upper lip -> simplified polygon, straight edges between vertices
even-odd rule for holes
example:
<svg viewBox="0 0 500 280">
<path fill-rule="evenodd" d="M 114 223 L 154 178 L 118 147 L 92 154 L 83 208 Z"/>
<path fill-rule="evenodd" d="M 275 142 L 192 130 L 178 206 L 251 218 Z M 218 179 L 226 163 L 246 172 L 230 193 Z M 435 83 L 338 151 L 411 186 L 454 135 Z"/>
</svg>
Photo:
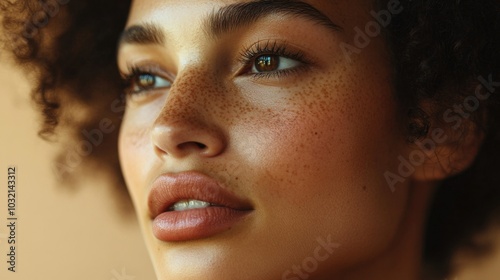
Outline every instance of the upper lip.
<svg viewBox="0 0 500 280">
<path fill-rule="evenodd" d="M 251 204 L 244 199 L 240 198 L 231 192 L 222 184 L 210 177 L 199 172 L 191 171 L 187 172 L 163 174 L 154 180 L 148 199 L 149 215 L 153 218 L 166 211 L 176 203 L 183 200 L 198 200 L 207 202 L 219 206 L 243 211 L 248 210 L 252 210 Z"/>
</svg>

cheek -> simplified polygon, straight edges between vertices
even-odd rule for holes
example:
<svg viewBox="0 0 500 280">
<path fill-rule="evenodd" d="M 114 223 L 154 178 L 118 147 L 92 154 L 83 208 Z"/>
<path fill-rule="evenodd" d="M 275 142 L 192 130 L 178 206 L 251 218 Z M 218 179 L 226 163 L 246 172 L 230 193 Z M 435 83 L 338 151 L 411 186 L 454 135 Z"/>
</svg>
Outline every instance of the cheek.
<svg viewBox="0 0 500 280">
<path fill-rule="evenodd" d="M 258 199 L 263 212 L 270 213 L 269 222 L 277 227 L 267 230 L 289 242 L 316 240 L 318 236 L 333 236 L 335 242 L 343 244 L 343 253 L 339 252 L 345 261 L 376 255 L 393 239 L 402 216 L 407 195 L 404 191 L 392 193 L 384 177 L 384 171 L 394 169 L 401 140 L 395 102 L 388 87 L 374 82 L 359 83 L 339 77 L 334 81 L 327 80 L 300 91 L 290 104 L 289 110 L 278 117 L 267 116 L 266 135 L 259 143 L 252 143 L 260 156 L 261 176 L 257 185 L 262 187 Z"/>
<path fill-rule="evenodd" d="M 142 117 L 138 113 L 130 112 L 127 108 L 127 112 L 124 117 L 119 137 L 119 151 L 120 163 L 127 186 L 136 208 L 141 205 L 145 195 L 143 191 L 145 180 L 155 165 L 157 160 L 150 139 L 150 131 L 151 123 L 150 116 L 146 115 Z"/>
</svg>

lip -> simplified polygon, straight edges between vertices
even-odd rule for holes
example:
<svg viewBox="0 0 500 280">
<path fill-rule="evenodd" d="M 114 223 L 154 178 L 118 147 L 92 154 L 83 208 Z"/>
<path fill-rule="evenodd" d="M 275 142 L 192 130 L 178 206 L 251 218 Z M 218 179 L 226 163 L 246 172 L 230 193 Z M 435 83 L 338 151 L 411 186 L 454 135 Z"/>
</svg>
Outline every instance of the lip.
<svg viewBox="0 0 500 280">
<path fill-rule="evenodd" d="M 247 201 L 230 192 L 225 186 L 207 175 L 197 172 L 192 171 L 188 172 L 163 174 L 154 181 L 148 199 L 148 203 L 149 213 L 152 221 L 153 233 L 157 239 L 168 242 L 195 240 L 205 238 L 222 233 L 230 229 L 253 210 L 251 204 Z M 169 209 L 176 203 L 183 200 L 192 200 L 190 199 L 208 202 L 212 205 L 207 208 L 187 210 L 185 211 L 173 211 Z"/>
</svg>

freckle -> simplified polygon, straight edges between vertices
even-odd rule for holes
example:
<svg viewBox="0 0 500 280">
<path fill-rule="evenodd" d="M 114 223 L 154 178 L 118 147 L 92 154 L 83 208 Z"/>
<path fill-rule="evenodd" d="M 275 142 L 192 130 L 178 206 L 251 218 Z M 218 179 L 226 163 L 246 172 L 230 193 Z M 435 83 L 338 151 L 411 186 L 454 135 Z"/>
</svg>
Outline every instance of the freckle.
<svg viewBox="0 0 500 280">
<path fill-rule="evenodd" d="M 363 188 L 364 191 L 368 190 L 367 189 L 366 185 L 364 185 Z"/>
</svg>

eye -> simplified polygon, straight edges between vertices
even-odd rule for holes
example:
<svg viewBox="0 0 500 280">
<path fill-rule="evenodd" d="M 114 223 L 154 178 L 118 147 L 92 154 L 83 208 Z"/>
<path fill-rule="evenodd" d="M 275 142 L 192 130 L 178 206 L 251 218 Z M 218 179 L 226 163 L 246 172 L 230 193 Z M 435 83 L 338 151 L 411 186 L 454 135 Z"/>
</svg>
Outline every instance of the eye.
<svg viewBox="0 0 500 280">
<path fill-rule="evenodd" d="M 158 89 L 171 87 L 172 83 L 169 81 L 156 75 L 148 73 L 141 73 L 136 75 L 132 78 L 131 83 L 131 89 L 133 93 L 136 93 Z"/>
<path fill-rule="evenodd" d="M 256 58 L 254 64 L 252 68 L 252 73 L 262 73 L 279 71 L 291 69 L 301 65 L 301 62 L 293 59 L 277 55 L 261 55 Z"/>
</svg>

